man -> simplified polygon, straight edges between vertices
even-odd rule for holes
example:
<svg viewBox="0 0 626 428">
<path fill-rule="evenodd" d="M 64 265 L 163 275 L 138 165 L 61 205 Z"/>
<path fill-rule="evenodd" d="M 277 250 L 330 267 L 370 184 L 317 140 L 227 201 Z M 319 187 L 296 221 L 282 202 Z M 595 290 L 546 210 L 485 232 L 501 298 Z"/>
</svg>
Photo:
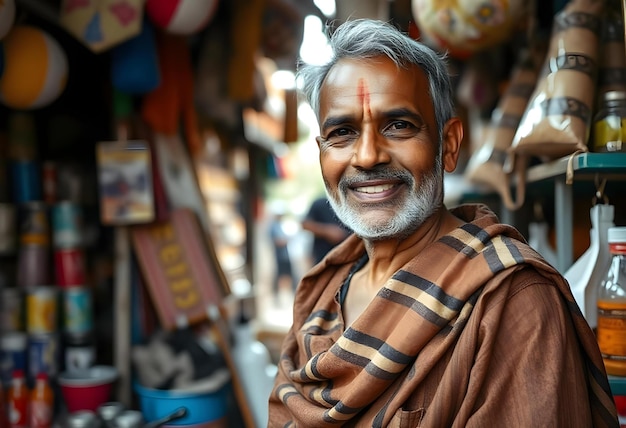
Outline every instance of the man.
<svg viewBox="0 0 626 428">
<path fill-rule="evenodd" d="M 389 426 L 400 427 L 618 427 L 616 411 L 595 337 L 582 316 L 563 277 L 527 245 L 514 228 L 498 223 L 496 216 L 483 205 L 468 205 L 449 210 L 443 205 L 443 173 L 455 170 L 463 133 L 461 121 L 454 116 L 452 90 L 444 61 L 431 50 L 386 24 L 369 20 L 346 21 L 330 38 L 335 57 L 327 65 L 302 68 L 303 91 L 318 116 L 321 136 L 317 138 L 322 173 L 330 202 L 344 224 L 354 232 L 300 280 L 295 300 L 292 326 L 283 343 L 276 382 L 269 403 L 269 427 Z"/>
<path fill-rule="evenodd" d="M 284 214 L 281 210 L 274 213 L 269 226 L 269 233 L 274 249 L 276 268 L 274 274 L 273 289 L 274 299 L 277 303 L 281 286 L 281 281 L 286 280 L 291 283 L 292 291 L 295 291 L 297 284 L 293 270 L 292 265 L 291 257 L 288 244 L 289 240 L 288 234 L 285 232 L 283 222 Z"/>
<path fill-rule="evenodd" d="M 334 247 L 348 236 L 349 232 L 339 220 L 326 197 L 319 197 L 313 201 L 306 216 L 301 223 L 303 229 L 312 233 L 313 239 L 311 253 L 313 265 L 319 263 L 326 254 Z"/>
</svg>

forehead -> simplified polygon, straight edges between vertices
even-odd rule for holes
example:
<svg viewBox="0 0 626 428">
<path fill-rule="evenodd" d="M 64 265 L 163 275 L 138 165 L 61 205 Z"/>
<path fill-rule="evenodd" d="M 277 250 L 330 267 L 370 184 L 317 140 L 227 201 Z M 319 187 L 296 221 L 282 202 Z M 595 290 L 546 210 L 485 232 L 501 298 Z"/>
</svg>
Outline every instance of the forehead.
<svg viewBox="0 0 626 428">
<path fill-rule="evenodd" d="M 366 99 L 371 104 L 370 108 L 378 108 L 413 107 L 426 116 L 433 110 L 429 89 L 428 81 L 424 72 L 418 67 L 414 65 L 408 68 L 399 67 L 387 57 L 382 56 L 368 59 L 342 59 L 330 70 L 324 82 L 320 96 L 320 118 L 330 114 L 341 113 L 337 110 L 360 108 Z"/>
</svg>

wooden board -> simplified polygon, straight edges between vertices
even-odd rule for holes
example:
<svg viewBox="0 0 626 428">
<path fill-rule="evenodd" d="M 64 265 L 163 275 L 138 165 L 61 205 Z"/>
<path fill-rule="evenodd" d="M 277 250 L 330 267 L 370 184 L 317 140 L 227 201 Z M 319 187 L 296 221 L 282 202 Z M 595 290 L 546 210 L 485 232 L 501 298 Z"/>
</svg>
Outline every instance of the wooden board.
<svg viewBox="0 0 626 428">
<path fill-rule="evenodd" d="M 173 211 L 167 220 L 150 224 L 133 227 L 131 231 L 133 247 L 151 297 L 158 314 L 161 325 L 165 330 L 172 330 L 196 324 L 207 319 L 207 307 L 220 306 L 225 295 L 229 292 L 227 282 L 212 249 L 207 243 L 205 232 L 199 223 L 196 214 L 189 208 L 180 208 Z"/>
</svg>

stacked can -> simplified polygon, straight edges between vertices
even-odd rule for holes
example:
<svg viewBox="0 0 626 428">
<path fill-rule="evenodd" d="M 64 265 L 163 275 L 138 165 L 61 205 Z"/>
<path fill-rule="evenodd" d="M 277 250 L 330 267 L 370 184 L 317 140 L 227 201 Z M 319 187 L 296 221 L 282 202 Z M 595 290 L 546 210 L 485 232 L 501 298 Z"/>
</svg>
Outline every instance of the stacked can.
<svg viewBox="0 0 626 428">
<path fill-rule="evenodd" d="M 46 373 L 51 380 L 60 372 L 60 343 L 58 331 L 59 305 L 59 295 L 57 287 L 49 285 L 27 287 L 26 294 L 26 327 L 28 335 L 28 355 L 27 368 L 28 380 L 32 384 L 39 373 Z"/>
<path fill-rule="evenodd" d="M 9 133 L 9 159 L 13 201 L 18 204 L 41 200 L 41 191 L 42 185 L 41 180 L 40 167 L 37 157 L 37 143 L 36 130 L 34 118 L 31 114 L 23 112 L 16 112 L 11 114 L 8 121 Z"/>
<path fill-rule="evenodd" d="M 50 248 L 48 212 L 47 206 L 41 201 L 33 201 L 24 203 L 19 206 L 20 217 L 20 223 L 17 280 L 18 286 L 25 288 L 40 286 L 50 284 L 49 265 Z"/>
<path fill-rule="evenodd" d="M 22 201 L 18 208 L 20 222 L 19 227 L 19 243 L 16 278 L 17 288 L 22 292 L 25 302 L 24 306 L 25 332 L 27 336 L 26 367 L 27 380 L 32 384 L 39 373 L 44 372 L 51 378 L 57 375 L 60 361 L 59 351 L 58 324 L 58 289 L 51 284 L 49 272 L 50 244 L 50 232 L 48 216 L 48 208 L 43 201 Z"/>
<path fill-rule="evenodd" d="M 86 285 L 85 264 L 85 256 L 81 240 L 82 222 L 82 213 L 79 205 L 71 201 L 61 201 L 52 206 L 53 239 L 56 282 L 62 292 L 62 325 L 64 342 L 63 351 L 64 355 L 65 369 L 69 371 L 84 369 L 93 365 L 95 358 L 95 351 L 93 343 L 93 308 L 91 289 Z"/>
</svg>

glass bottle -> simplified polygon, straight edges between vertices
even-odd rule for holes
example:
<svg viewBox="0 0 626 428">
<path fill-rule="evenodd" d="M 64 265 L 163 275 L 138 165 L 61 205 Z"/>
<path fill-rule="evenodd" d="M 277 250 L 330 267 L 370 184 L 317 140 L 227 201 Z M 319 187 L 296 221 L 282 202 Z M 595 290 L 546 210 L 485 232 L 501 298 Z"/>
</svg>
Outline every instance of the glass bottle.
<svg viewBox="0 0 626 428">
<path fill-rule="evenodd" d="M 608 91 L 603 95 L 603 100 L 593 121 L 593 152 L 626 152 L 626 92 L 622 91 Z"/>
<path fill-rule="evenodd" d="M 47 373 L 42 372 L 37 375 L 34 386 L 31 391 L 30 398 L 30 428 L 49 428 L 52 426 L 54 413 L 54 394 L 49 382 Z"/>
<path fill-rule="evenodd" d="M 598 290 L 598 296 L 597 300 L 598 314 L 597 340 L 601 351 L 607 373 L 616 376 L 626 376 L 626 227 L 613 227 L 608 230 L 608 240 L 611 263 Z"/>
</svg>

